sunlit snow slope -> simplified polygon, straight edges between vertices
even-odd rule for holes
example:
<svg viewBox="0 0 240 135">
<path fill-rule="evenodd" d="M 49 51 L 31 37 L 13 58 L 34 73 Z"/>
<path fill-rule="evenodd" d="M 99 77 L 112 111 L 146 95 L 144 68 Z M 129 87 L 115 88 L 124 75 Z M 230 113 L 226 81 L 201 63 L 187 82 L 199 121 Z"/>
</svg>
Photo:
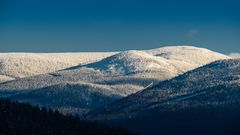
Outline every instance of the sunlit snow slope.
<svg viewBox="0 0 240 135">
<path fill-rule="evenodd" d="M 225 55 L 202 48 L 200 48 L 189 46 L 172 46 L 170 47 L 165 47 L 149 50 L 136 51 L 134 50 L 121 52 L 98 62 L 88 64 L 83 66 L 96 69 L 104 72 L 108 72 L 116 74 L 127 74 L 141 72 L 152 71 L 156 71 L 161 72 L 164 74 L 169 74 L 169 78 L 185 72 L 214 61 L 221 59 L 228 59 L 229 57 Z"/>
<path fill-rule="evenodd" d="M 240 59 L 240 53 L 231 53 L 229 56 L 236 59 Z"/>
<path fill-rule="evenodd" d="M 0 53 L 0 75 L 9 76 L 7 77 L 15 78 L 19 78 L 41 74 L 55 71 L 69 67 L 78 65 L 80 64 L 84 64 L 94 62 L 102 59 L 113 54 L 115 54 L 114 52 L 100 53 L 96 53 L 92 52 L 94 53 Z"/>
</svg>

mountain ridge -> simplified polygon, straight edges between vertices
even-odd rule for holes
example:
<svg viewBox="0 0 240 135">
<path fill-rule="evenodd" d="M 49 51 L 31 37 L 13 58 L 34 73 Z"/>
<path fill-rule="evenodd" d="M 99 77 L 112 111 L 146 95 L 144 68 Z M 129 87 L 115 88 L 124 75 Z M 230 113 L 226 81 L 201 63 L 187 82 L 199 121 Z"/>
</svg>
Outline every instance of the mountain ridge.
<svg viewBox="0 0 240 135">
<path fill-rule="evenodd" d="M 236 98 L 240 93 L 237 89 L 240 88 L 240 59 L 230 60 L 220 60 L 201 67 L 185 73 L 176 77 L 172 79 L 161 82 L 147 89 L 129 96 L 104 107 L 102 110 L 93 111 L 89 113 L 89 117 L 103 118 L 110 119 L 125 117 L 126 118 L 129 116 L 134 117 L 142 114 L 141 113 L 150 109 L 158 108 L 159 105 L 165 107 L 164 105 L 172 102 L 184 100 L 195 99 L 195 97 L 200 96 L 208 95 L 212 93 L 218 93 L 222 95 L 225 94 L 225 98 L 231 99 L 230 101 L 236 102 L 238 105 L 240 101 Z M 223 98 L 221 102 L 216 97 L 216 101 L 209 101 L 209 104 L 216 102 L 229 104 L 227 100 Z M 192 106 L 189 102 L 187 105 Z M 106 114 L 106 117 L 103 115 L 100 114 Z M 202 101 L 197 101 L 200 103 Z M 235 93 L 235 95 L 231 93 Z M 229 88 L 229 94 L 228 90 Z"/>
<path fill-rule="evenodd" d="M 44 105 L 44 97 L 42 92 L 35 94 L 30 101 L 27 97 L 32 93 L 43 90 L 45 91 L 45 97 L 48 101 L 56 102 L 54 106 L 59 108 L 63 108 L 67 105 L 64 105 L 62 100 L 54 98 L 46 98 L 46 97 L 53 97 L 59 92 L 56 87 L 61 90 L 61 94 L 64 98 L 64 94 L 74 98 L 76 93 L 80 94 L 82 88 L 83 96 L 85 93 L 86 97 L 80 97 L 79 101 L 84 101 L 84 98 L 87 98 L 93 94 L 96 88 L 100 89 L 98 93 L 101 92 L 99 98 L 94 98 L 93 103 L 99 101 L 106 91 L 113 93 L 117 97 L 124 97 L 142 90 L 147 86 L 152 83 L 156 84 L 162 81 L 170 79 L 183 73 L 216 60 L 223 59 L 229 59 L 230 57 L 206 49 L 187 46 L 173 46 L 171 47 L 166 47 L 149 50 L 143 50 L 139 51 L 133 50 L 120 52 L 107 57 L 92 63 L 82 64 L 68 68 L 53 72 L 21 78 L 14 80 L 0 83 L 0 87 L 1 97 L 10 97 L 13 99 L 21 99 L 21 101 L 35 102 L 33 104 Z M 118 99 L 110 100 L 112 95 L 108 95 L 103 100 L 108 102 L 103 102 L 99 107 Z M 70 99 L 65 96 L 69 104 L 69 108 L 74 107 L 75 103 L 76 103 L 75 98 Z M 84 106 L 86 102 L 79 102 L 78 106 Z M 94 108 L 90 106 L 82 109 L 90 110 Z M 64 84 L 67 83 L 68 87 L 60 87 Z M 41 100 L 38 100 L 40 95 L 42 95 Z M 53 93 L 49 96 L 46 93 Z M 85 87 L 86 85 L 90 87 Z M 92 94 L 87 94 L 92 92 Z"/>
</svg>

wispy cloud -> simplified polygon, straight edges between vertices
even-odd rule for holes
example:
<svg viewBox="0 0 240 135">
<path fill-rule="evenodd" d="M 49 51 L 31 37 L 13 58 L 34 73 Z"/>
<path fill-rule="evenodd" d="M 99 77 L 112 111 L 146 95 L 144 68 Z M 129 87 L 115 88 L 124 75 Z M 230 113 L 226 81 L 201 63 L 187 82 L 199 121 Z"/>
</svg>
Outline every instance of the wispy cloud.
<svg viewBox="0 0 240 135">
<path fill-rule="evenodd" d="M 196 37 L 199 32 L 199 30 L 197 29 L 191 29 L 186 33 L 186 37 L 192 39 Z"/>
</svg>

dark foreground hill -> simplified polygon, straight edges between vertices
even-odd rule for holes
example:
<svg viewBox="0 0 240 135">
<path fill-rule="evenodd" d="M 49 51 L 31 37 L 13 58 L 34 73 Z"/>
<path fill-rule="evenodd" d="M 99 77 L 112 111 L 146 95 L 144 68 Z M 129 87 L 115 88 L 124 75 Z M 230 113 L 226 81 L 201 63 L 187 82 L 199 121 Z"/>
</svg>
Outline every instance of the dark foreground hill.
<svg viewBox="0 0 240 135">
<path fill-rule="evenodd" d="M 0 99 L 0 134 L 3 135 L 132 135 L 129 131 L 119 128 L 111 128 L 98 124 L 94 122 L 82 121 L 77 117 L 69 116 L 65 116 L 56 111 L 48 110 L 43 108 L 35 107 L 30 106 L 32 105 L 19 103 L 12 101 Z"/>
<path fill-rule="evenodd" d="M 141 117 L 137 117 L 130 119 L 118 119 L 116 120 L 102 121 L 112 126 L 118 126 L 125 127 L 143 135 L 240 135 L 240 111 L 234 112 L 232 110 L 228 111 L 227 109 L 216 108 L 212 108 L 193 108 L 185 109 L 174 111 L 164 111 L 166 112 L 159 111 L 147 112 L 149 114 Z"/>
</svg>

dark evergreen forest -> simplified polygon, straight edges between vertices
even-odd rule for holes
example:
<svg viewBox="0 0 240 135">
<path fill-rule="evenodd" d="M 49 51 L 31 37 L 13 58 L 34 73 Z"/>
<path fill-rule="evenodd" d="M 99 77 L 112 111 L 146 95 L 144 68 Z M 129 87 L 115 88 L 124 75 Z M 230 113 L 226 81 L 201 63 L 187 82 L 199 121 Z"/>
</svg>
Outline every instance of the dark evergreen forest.
<svg viewBox="0 0 240 135">
<path fill-rule="evenodd" d="M 61 114 L 57 111 L 53 111 L 49 109 L 41 108 L 36 106 L 34 107 L 29 104 L 25 103 L 20 103 L 13 101 L 0 99 L 0 135 L 130 135 L 134 134 L 127 130 L 120 128 L 112 128 L 101 125 L 95 122 L 84 121 L 79 119 L 79 117 L 70 115 L 66 116 Z"/>
</svg>

